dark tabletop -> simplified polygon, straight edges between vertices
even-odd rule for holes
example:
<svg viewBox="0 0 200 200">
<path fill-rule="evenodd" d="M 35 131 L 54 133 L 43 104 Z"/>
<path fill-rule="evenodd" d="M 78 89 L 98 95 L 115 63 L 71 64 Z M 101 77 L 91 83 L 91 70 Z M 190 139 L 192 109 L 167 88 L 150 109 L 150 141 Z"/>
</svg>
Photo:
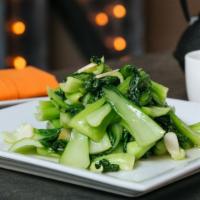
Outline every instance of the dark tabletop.
<svg viewBox="0 0 200 200">
<path fill-rule="evenodd" d="M 0 200 L 8 199 L 19 200 L 36 200 L 53 200 L 57 199 L 62 200 L 62 199 L 73 200 L 110 200 L 117 200 L 132 199 L 121 196 L 73 185 L 43 178 L 2 169 L 0 169 Z M 175 98 L 186 99 L 186 96 L 184 80 L 184 75 L 176 62 L 171 55 L 146 55 L 148 56 L 136 57 L 125 57 L 119 61 L 112 61 L 112 63 L 115 67 L 119 67 L 123 63 L 132 63 L 142 67 L 151 74 L 152 78 L 164 84 L 170 88 L 169 96 Z M 181 200 L 200 200 L 200 174 L 197 174 L 183 180 L 162 188 L 138 198 L 133 199 L 140 200 L 174 200 L 172 199 Z M 66 73 L 70 72 L 78 68 L 79 67 L 54 72 L 60 81 L 65 77 Z"/>
</svg>

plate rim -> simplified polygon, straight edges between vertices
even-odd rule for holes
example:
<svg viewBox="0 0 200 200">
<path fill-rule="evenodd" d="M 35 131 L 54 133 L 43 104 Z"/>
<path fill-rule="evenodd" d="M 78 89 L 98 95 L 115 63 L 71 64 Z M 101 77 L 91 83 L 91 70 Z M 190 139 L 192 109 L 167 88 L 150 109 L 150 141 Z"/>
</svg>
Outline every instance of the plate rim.
<svg viewBox="0 0 200 200">
<path fill-rule="evenodd" d="M 11 106 L 23 103 L 26 103 L 31 101 L 40 100 L 44 100 L 49 98 L 46 96 L 42 97 L 38 97 L 26 98 L 20 99 L 6 100 L 0 100 L 0 108 L 1 108 L 5 106 Z"/>
</svg>

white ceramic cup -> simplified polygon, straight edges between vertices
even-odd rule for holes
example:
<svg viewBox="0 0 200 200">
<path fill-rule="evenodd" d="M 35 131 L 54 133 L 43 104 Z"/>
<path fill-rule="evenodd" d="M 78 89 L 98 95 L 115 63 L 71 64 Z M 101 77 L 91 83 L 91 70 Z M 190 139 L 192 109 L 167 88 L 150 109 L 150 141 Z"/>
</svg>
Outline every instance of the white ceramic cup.
<svg viewBox="0 0 200 200">
<path fill-rule="evenodd" d="M 186 54 L 185 59 L 185 68 L 186 86 L 187 94 L 190 101 L 199 102 L 200 102 L 200 50 L 196 50 L 198 51 L 193 51 Z"/>
</svg>

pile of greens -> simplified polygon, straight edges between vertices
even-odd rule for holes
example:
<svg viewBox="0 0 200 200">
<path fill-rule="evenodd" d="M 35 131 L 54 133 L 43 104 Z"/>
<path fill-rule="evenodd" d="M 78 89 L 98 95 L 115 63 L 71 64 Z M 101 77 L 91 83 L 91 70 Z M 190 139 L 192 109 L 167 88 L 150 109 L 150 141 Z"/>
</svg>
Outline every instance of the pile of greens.
<svg viewBox="0 0 200 200">
<path fill-rule="evenodd" d="M 22 153 L 35 153 L 44 156 L 58 158 L 59 162 L 64 165 L 80 168 L 86 168 L 92 171 L 99 172 L 112 172 L 120 170 L 129 170 L 133 169 L 135 161 L 144 158 L 151 156 L 169 155 L 173 159 L 178 160 L 186 158 L 185 150 L 200 145 L 200 123 L 189 126 L 182 121 L 175 113 L 174 109 L 169 106 L 166 102 L 168 88 L 152 80 L 148 74 L 142 69 L 137 68 L 132 65 L 124 65 L 118 70 L 113 70 L 105 63 L 103 58 L 92 57 L 89 64 L 74 73 L 68 75 L 65 81 L 61 83 L 56 90 L 48 89 L 49 100 L 39 102 L 38 108 L 37 119 L 41 121 L 47 121 L 48 125 L 46 129 L 36 129 L 27 124 L 22 126 L 12 134 L 6 134 L 5 140 L 11 144 L 10 151 Z"/>
</svg>

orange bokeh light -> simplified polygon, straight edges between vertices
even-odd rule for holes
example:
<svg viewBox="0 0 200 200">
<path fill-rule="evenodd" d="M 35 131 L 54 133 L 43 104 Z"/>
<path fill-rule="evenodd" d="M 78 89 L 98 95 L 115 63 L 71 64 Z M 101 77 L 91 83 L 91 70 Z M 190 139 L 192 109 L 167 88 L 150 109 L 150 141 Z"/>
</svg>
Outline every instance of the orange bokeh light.
<svg viewBox="0 0 200 200">
<path fill-rule="evenodd" d="M 107 25 L 109 20 L 107 14 L 103 12 L 98 13 L 95 17 L 95 21 L 98 26 L 103 26 Z"/>
<path fill-rule="evenodd" d="M 117 18 L 122 18 L 126 16 L 126 10 L 125 6 L 121 4 L 118 4 L 114 6 L 113 9 L 113 15 Z"/>
<path fill-rule="evenodd" d="M 113 42 L 113 46 L 116 51 L 122 51 L 126 48 L 127 44 L 125 39 L 122 37 L 118 37 L 114 38 Z"/>
<path fill-rule="evenodd" d="M 25 58 L 21 56 L 17 56 L 13 58 L 13 67 L 16 69 L 23 69 L 27 66 L 27 62 Z"/>
<path fill-rule="evenodd" d="M 17 35 L 20 35 L 24 33 L 26 29 L 25 23 L 21 21 L 16 21 L 12 23 L 11 28 L 12 32 Z"/>
</svg>

